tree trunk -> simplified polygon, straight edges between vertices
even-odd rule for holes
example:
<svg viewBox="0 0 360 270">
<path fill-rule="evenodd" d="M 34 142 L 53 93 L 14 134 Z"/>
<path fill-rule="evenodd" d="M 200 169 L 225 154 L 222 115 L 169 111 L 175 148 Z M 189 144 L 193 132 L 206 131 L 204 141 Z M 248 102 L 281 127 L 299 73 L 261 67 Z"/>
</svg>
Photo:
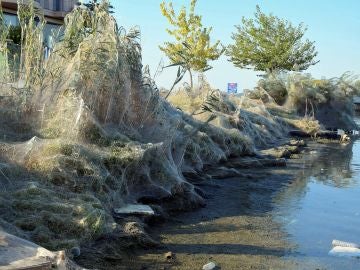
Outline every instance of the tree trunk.
<svg viewBox="0 0 360 270">
<path fill-rule="evenodd" d="M 190 78 L 190 86 L 192 92 L 193 90 L 193 79 L 191 69 L 188 69 L 189 74 Z"/>
</svg>

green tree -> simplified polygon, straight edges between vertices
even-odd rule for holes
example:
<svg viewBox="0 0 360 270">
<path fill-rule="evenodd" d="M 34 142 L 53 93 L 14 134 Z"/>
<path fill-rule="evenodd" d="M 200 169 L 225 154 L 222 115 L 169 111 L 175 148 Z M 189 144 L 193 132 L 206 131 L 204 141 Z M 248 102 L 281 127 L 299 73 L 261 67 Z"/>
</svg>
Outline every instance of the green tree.
<svg viewBox="0 0 360 270">
<path fill-rule="evenodd" d="M 315 59 L 318 53 L 315 49 L 314 43 L 308 40 L 302 41 L 307 28 L 300 24 L 294 27 L 289 21 L 281 19 L 271 14 L 267 15 L 262 12 L 258 5 L 255 14 L 255 19 L 250 19 L 242 18 L 242 25 L 236 26 L 237 30 L 232 36 L 234 43 L 228 47 L 226 54 L 230 57 L 230 61 L 237 67 L 270 73 L 280 71 L 302 71 L 308 69 L 310 66 L 319 63 Z"/>
<path fill-rule="evenodd" d="M 184 6 L 183 6 L 178 14 L 175 13 L 172 2 L 167 3 L 163 2 L 160 4 L 161 11 L 173 28 L 173 29 L 167 29 L 168 33 L 175 38 L 175 42 L 166 42 L 160 48 L 167 56 L 171 62 L 171 66 L 177 65 L 179 66 L 179 70 L 176 82 L 179 82 L 185 73 L 189 71 L 191 90 L 193 87 L 192 70 L 197 71 L 204 72 L 212 68 L 208 65 L 209 60 L 216 60 L 223 54 L 224 49 L 218 40 L 212 45 L 210 41 L 210 34 L 213 28 L 204 28 L 202 24 L 202 16 L 195 14 L 195 7 L 198 0 L 191 0 L 190 9 L 188 12 Z M 180 66 L 182 69 L 180 72 Z"/>
<path fill-rule="evenodd" d="M 7 38 L 13 42 L 15 44 L 20 45 L 21 41 L 21 28 L 20 26 L 16 26 L 10 25 L 8 29 L 8 36 Z"/>
</svg>

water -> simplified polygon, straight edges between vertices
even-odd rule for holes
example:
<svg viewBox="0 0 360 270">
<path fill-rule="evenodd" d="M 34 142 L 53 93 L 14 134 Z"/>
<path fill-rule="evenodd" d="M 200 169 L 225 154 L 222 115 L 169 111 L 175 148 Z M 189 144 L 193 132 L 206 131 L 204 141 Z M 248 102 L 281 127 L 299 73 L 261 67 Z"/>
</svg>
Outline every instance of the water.
<svg viewBox="0 0 360 270">
<path fill-rule="evenodd" d="M 162 248 L 142 251 L 123 259 L 122 265 L 115 269 L 190 269 L 201 269 L 202 265 L 213 261 L 225 270 L 248 269 L 322 269 L 335 270 L 360 269 L 360 259 L 330 257 L 328 253 L 332 247 L 332 239 L 360 243 L 360 140 L 347 145 L 310 143 L 302 159 L 289 161 L 287 168 L 272 168 L 243 170 L 245 177 L 213 181 L 214 186 L 202 187 L 209 196 L 206 207 L 198 210 L 180 214 L 164 224 L 153 227 L 152 236 L 162 242 Z M 174 261 L 164 260 L 164 254 L 167 250 L 176 254 Z"/>
<path fill-rule="evenodd" d="M 283 223 L 289 239 L 297 246 L 288 258 L 306 262 L 310 261 L 321 265 L 327 269 L 360 269 L 360 260 L 353 258 L 335 258 L 328 255 L 332 240 L 336 239 L 351 242 L 360 243 L 360 141 L 356 141 L 353 145 L 344 146 L 340 145 L 333 145 L 324 147 L 315 161 L 310 164 L 304 163 L 304 169 L 300 176 L 285 187 L 274 199 L 274 211 L 276 219 Z"/>
</svg>

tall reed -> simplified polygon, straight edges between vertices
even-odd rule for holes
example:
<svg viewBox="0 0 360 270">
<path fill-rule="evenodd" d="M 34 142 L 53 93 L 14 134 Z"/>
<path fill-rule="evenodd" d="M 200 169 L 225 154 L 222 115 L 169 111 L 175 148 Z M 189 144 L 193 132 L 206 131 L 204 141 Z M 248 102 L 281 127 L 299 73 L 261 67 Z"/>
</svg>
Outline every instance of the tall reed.
<svg viewBox="0 0 360 270">
<path fill-rule="evenodd" d="M 7 38 L 9 30 L 6 24 L 5 25 L 5 20 L 4 15 L 2 9 L 1 0 L 0 1 L 0 72 L 0 82 L 4 82 L 6 79 L 8 75 L 7 50 Z"/>
<path fill-rule="evenodd" d="M 44 62 L 43 41 L 43 30 L 46 22 L 42 13 L 39 9 L 35 8 L 33 0 L 28 1 L 18 0 L 18 10 L 17 14 L 21 28 L 21 51 L 19 71 L 20 80 L 25 80 L 25 85 L 29 87 L 36 84 L 40 84 L 44 72 L 43 67 Z"/>
</svg>

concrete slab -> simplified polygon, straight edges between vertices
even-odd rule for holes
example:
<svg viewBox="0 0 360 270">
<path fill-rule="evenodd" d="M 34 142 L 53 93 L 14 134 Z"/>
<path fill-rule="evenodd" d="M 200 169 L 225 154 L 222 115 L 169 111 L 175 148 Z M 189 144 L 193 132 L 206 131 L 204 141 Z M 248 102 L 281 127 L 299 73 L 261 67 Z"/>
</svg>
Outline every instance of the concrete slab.
<svg viewBox="0 0 360 270">
<path fill-rule="evenodd" d="M 153 209 L 149 206 L 148 205 L 136 204 L 129 204 L 125 206 L 120 208 L 115 208 L 114 210 L 115 214 L 124 215 L 148 215 L 150 216 L 155 214 Z"/>
<path fill-rule="evenodd" d="M 56 255 L 52 252 L 37 245 L 29 241 L 20 238 L 13 235 L 8 234 L 0 230 L 0 270 L 44 270 L 51 269 L 52 263 L 56 260 Z"/>
</svg>

